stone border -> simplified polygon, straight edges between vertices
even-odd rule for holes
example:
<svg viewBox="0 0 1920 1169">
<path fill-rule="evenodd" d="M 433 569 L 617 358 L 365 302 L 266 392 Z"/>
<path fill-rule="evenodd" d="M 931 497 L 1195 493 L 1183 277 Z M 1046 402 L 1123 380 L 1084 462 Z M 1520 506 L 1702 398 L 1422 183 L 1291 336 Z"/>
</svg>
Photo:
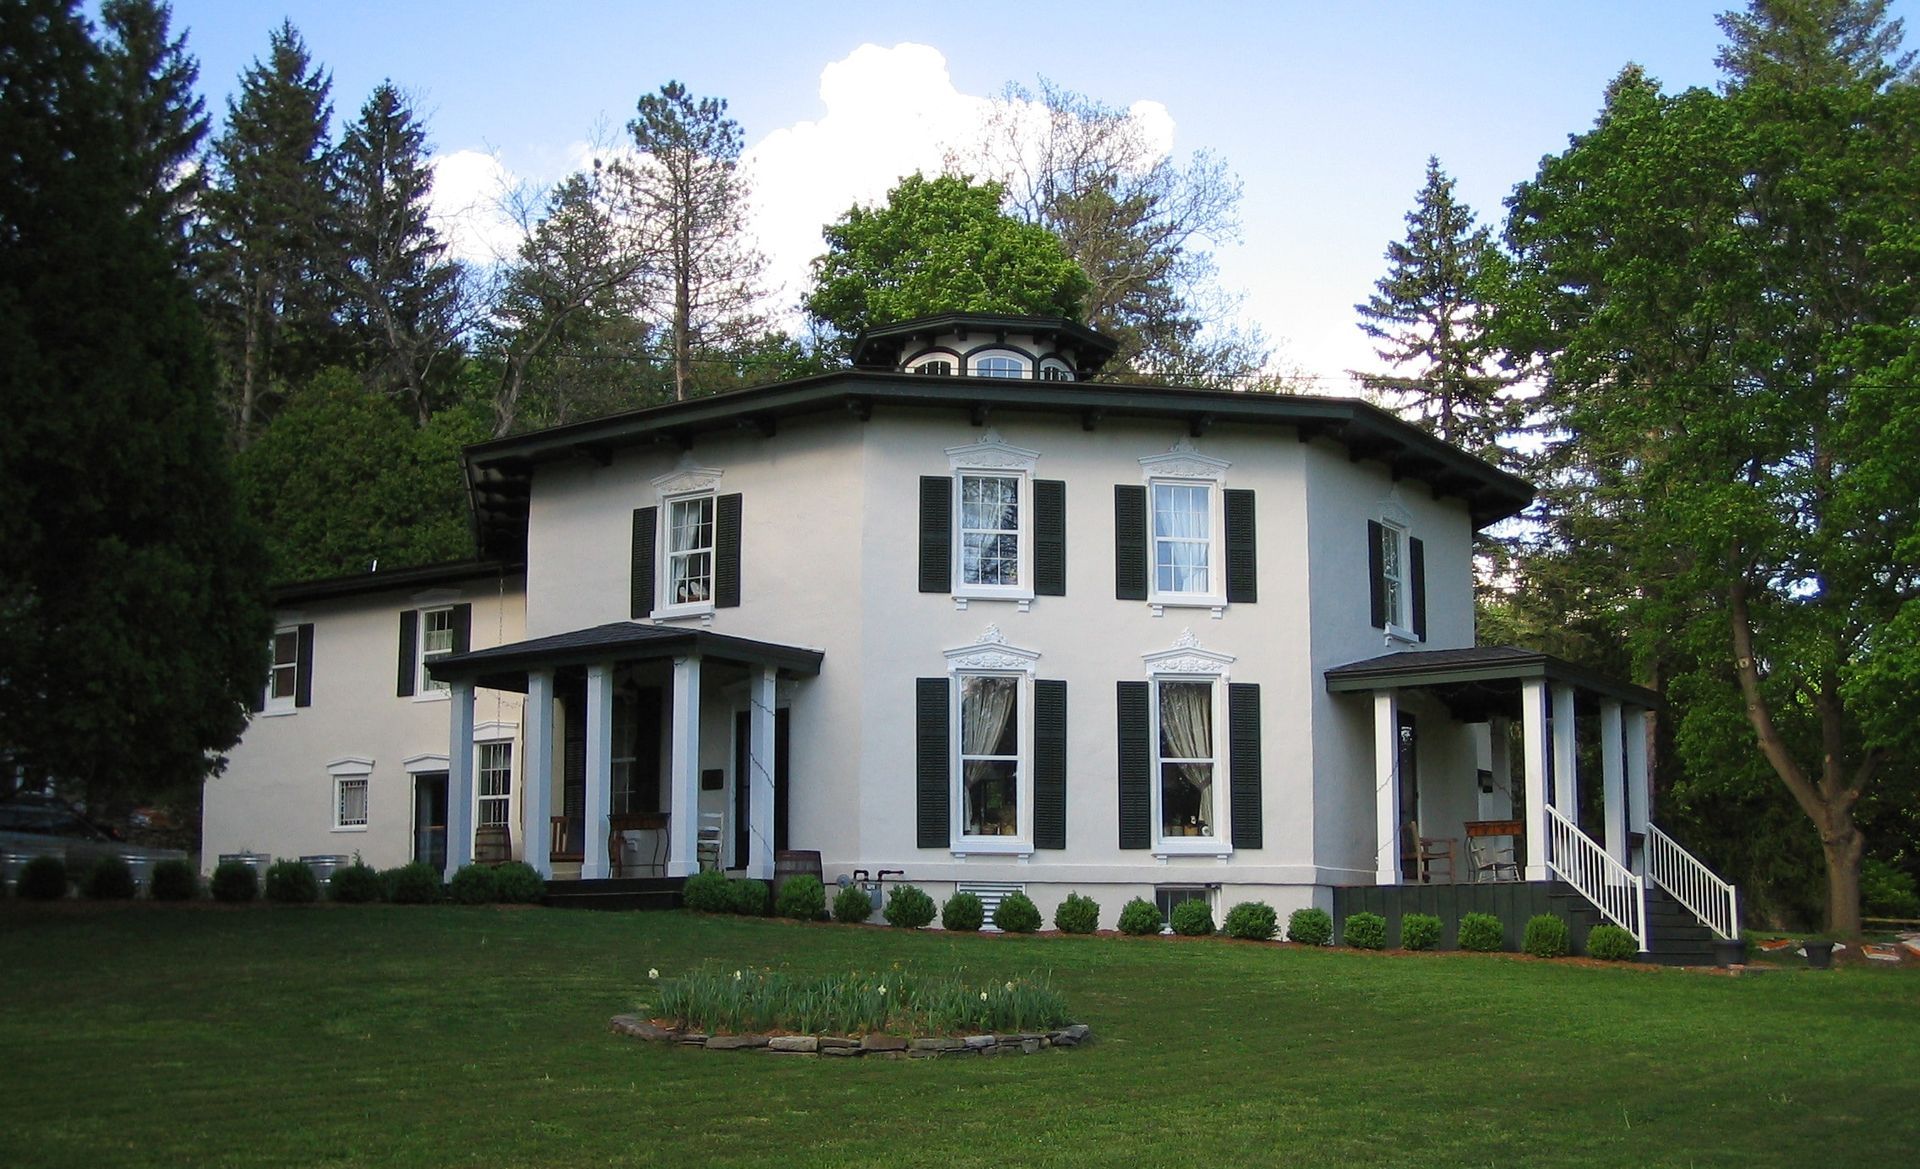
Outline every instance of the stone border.
<svg viewBox="0 0 1920 1169">
<path fill-rule="evenodd" d="M 1092 1040 L 1089 1026 L 1077 1023 L 1057 1031 L 957 1037 L 909 1037 L 869 1034 L 861 1037 L 792 1035 L 715 1035 L 664 1028 L 636 1015 L 616 1015 L 609 1021 L 611 1031 L 648 1041 L 721 1051 L 758 1051 L 772 1054 L 837 1057 L 931 1058 L 970 1055 L 1007 1055 L 1034 1054 L 1049 1048 L 1070 1048 Z"/>
</svg>

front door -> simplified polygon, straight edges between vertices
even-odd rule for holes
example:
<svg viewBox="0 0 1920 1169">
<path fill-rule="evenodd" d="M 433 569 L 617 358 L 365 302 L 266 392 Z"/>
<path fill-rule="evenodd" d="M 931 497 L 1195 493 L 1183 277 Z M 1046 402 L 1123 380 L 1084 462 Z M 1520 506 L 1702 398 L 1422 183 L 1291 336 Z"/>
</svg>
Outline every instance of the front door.
<svg viewBox="0 0 1920 1169">
<path fill-rule="evenodd" d="M 415 778 L 414 807 L 413 860 L 427 865 L 438 872 L 444 870 L 446 862 L 448 806 L 448 774 L 441 772 L 416 774 Z"/>
<path fill-rule="evenodd" d="M 748 711 L 736 712 L 735 723 L 732 812 L 733 820 L 733 850 L 729 869 L 744 870 L 750 852 L 751 794 L 750 773 L 750 716 Z M 788 786 L 789 709 L 781 708 L 776 711 L 774 731 L 773 817 L 774 823 L 773 851 L 782 851 L 788 847 Z"/>
<path fill-rule="evenodd" d="M 1398 755 L 1396 769 L 1399 787 L 1402 878 L 1410 882 L 1419 881 L 1417 825 L 1419 818 L 1418 749 L 1416 720 L 1412 713 L 1402 712 L 1399 717 L 1397 741 Z"/>
</svg>

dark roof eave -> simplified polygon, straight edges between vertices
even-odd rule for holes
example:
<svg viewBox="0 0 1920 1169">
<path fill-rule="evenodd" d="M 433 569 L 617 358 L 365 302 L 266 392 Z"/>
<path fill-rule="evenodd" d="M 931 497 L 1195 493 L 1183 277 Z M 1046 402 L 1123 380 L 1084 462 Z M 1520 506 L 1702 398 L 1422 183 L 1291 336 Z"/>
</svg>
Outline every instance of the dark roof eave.
<svg viewBox="0 0 1920 1169">
<path fill-rule="evenodd" d="M 696 655 L 726 661 L 769 666 L 793 676 L 817 676 L 824 657 L 823 651 L 693 629 L 614 623 L 585 630 L 451 655 L 427 663 L 430 674 L 441 681 L 468 680 L 486 688 L 525 691 L 527 670 L 591 665 L 611 661 L 656 660 L 672 657 Z"/>
<path fill-rule="evenodd" d="M 278 584 L 271 589 L 270 599 L 277 606 L 371 594 L 399 589 L 422 589 L 520 573 L 524 567 L 524 562 L 511 559 L 486 559 L 445 563 Z"/>
<path fill-rule="evenodd" d="M 1660 709 L 1664 703 L 1658 693 L 1547 654 L 1504 647 L 1482 647 L 1483 655 L 1475 659 L 1469 651 L 1437 651 L 1428 663 L 1418 660 L 1429 655 L 1410 650 L 1331 668 L 1324 672 L 1326 689 L 1331 693 L 1351 693 L 1393 688 L 1414 688 L 1453 685 L 1464 683 L 1537 679 L 1568 684 L 1594 694 L 1651 709 Z"/>
</svg>

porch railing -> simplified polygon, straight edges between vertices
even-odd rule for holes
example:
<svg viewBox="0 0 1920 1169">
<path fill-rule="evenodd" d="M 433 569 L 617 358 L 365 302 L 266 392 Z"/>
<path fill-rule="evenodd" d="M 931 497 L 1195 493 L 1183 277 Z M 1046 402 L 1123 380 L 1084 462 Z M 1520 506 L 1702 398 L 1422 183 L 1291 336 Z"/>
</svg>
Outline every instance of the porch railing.
<svg viewBox="0 0 1920 1169">
<path fill-rule="evenodd" d="M 1648 950 L 1644 885 L 1639 877 L 1617 861 L 1555 808 L 1549 806 L 1544 809 L 1547 815 L 1548 833 L 1547 865 L 1553 873 L 1583 895 L 1607 918 L 1633 935 L 1642 951 Z"/>
<path fill-rule="evenodd" d="M 1656 826 L 1648 823 L 1645 838 L 1648 877 L 1723 939 L 1737 937 L 1739 919 L 1736 887 L 1721 878 Z"/>
</svg>

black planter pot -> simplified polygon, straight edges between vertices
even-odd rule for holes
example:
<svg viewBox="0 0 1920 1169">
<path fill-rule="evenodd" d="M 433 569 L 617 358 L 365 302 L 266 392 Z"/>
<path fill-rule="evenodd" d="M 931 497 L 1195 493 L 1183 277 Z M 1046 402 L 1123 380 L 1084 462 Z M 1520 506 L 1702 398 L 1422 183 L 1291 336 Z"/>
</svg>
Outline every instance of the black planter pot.
<svg viewBox="0 0 1920 1169">
<path fill-rule="evenodd" d="M 1746 964 L 1746 941 L 1741 938 L 1725 939 L 1715 938 L 1713 942 L 1713 949 L 1716 965 L 1722 968 Z"/>
<path fill-rule="evenodd" d="M 1803 943 L 1808 966 L 1813 969 L 1827 969 L 1831 966 L 1833 943 L 1829 941 L 1807 941 Z"/>
</svg>

